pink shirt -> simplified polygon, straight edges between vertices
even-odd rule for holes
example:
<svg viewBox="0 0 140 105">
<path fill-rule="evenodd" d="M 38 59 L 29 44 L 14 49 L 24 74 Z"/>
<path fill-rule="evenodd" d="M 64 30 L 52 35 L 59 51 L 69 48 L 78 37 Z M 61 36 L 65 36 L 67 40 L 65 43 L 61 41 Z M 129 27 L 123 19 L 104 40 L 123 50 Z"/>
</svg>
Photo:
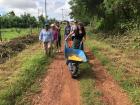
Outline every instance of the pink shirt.
<svg viewBox="0 0 140 105">
<path fill-rule="evenodd" d="M 53 41 L 58 41 L 58 31 L 56 30 L 54 30 L 52 31 L 53 35 Z"/>
</svg>

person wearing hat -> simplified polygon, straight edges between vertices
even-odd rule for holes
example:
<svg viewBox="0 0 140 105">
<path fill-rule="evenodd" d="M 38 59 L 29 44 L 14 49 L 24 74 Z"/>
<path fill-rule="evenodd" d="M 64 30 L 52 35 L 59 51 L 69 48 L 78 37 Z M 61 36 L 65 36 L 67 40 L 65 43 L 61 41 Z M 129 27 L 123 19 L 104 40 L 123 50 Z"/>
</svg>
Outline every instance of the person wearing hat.
<svg viewBox="0 0 140 105">
<path fill-rule="evenodd" d="M 43 43 L 44 50 L 46 55 L 50 55 L 51 53 L 51 46 L 53 39 L 53 35 L 49 28 L 50 28 L 48 23 L 45 23 L 45 28 L 42 29 L 39 36 L 39 40 Z"/>
<path fill-rule="evenodd" d="M 74 26 L 73 24 L 71 28 L 71 33 L 70 31 L 69 35 L 66 35 L 68 36 L 64 39 L 67 40 L 69 38 L 73 39 L 71 40 L 73 41 L 75 37 L 76 34 L 78 34 L 78 21 L 75 20 L 74 22 Z"/>
<path fill-rule="evenodd" d="M 58 32 L 58 37 L 57 46 L 58 52 L 61 52 L 61 30 L 60 23 L 57 21 L 55 24 L 56 28 Z"/>
<path fill-rule="evenodd" d="M 51 30 L 53 37 L 53 43 L 54 51 L 55 49 L 57 53 L 58 51 L 57 45 L 58 39 L 58 34 L 59 34 L 57 29 L 55 25 L 56 24 L 51 24 Z"/>
<path fill-rule="evenodd" d="M 78 23 L 78 21 L 74 21 L 74 25 L 73 25 L 71 33 L 69 34 L 65 40 L 66 40 L 70 37 L 71 37 L 73 41 L 73 46 L 71 47 L 75 49 L 79 49 L 83 50 L 83 39 L 86 39 L 86 32 L 83 24 L 82 23 Z"/>
</svg>

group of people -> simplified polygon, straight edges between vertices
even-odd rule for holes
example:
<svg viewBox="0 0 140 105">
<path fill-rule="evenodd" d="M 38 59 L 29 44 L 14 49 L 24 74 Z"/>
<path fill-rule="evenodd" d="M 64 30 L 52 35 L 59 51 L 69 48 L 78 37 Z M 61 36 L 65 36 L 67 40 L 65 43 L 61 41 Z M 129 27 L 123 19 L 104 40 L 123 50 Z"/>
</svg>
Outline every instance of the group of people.
<svg viewBox="0 0 140 105">
<path fill-rule="evenodd" d="M 45 54 L 50 55 L 52 54 L 52 51 L 59 52 L 61 52 L 61 28 L 59 22 L 56 22 L 56 23 L 49 25 L 49 23 L 46 23 L 45 26 L 41 31 L 39 36 L 39 40 L 43 43 L 44 51 L 45 49 Z"/>
<path fill-rule="evenodd" d="M 39 36 L 39 40 L 43 42 L 44 50 L 45 48 L 45 53 L 50 55 L 52 51 L 61 52 L 61 28 L 59 22 L 56 22 L 56 23 L 49 25 L 50 24 L 45 24 L 45 26 L 41 31 Z M 64 33 L 64 38 L 68 43 L 68 47 L 70 48 L 79 49 L 83 50 L 83 40 L 87 39 L 86 38 L 86 34 L 84 26 L 81 22 L 75 21 L 73 22 L 75 23 L 69 23 L 71 22 L 67 21 L 67 25 L 65 26 Z"/>
<path fill-rule="evenodd" d="M 86 40 L 86 32 L 84 26 L 81 22 L 75 21 L 74 20 L 74 25 L 72 25 L 68 22 L 67 21 L 67 26 L 65 28 L 65 34 L 64 32 L 65 36 L 65 39 L 68 43 L 68 47 L 76 49 L 80 49 L 83 50 L 84 49 L 83 46 L 83 41 Z"/>
</svg>

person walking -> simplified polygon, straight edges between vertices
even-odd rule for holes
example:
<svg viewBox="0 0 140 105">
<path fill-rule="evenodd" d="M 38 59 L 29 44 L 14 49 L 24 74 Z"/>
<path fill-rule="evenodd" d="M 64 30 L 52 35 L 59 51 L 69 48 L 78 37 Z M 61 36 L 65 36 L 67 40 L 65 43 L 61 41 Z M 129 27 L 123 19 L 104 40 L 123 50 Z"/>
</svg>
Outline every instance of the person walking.
<svg viewBox="0 0 140 105">
<path fill-rule="evenodd" d="M 73 48 L 75 49 L 79 49 L 84 50 L 83 41 L 86 40 L 86 33 L 83 23 L 79 22 L 81 23 L 78 23 L 78 26 L 76 31 L 74 32 L 76 32 L 75 35 L 73 42 Z"/>
<path fill-rule="evenodd" d="M 58 37 L 57 46 L 58 52 L 61 52 L 61 30 L 60 23 L 58 22 L 56 22 L 55 25 L 58 32 Z"/>
<path fill-rule="evenodd" d="M 72 48 L 76 49 L 80 49 L 83 50 L 83 39 L 86 39 L 86 32 L 83 24 L 82 23 L 78 23 L 76 20 L 74 23 L 74 25 L 71 30 L 72 30 L 69 35 L 64 39 L 67 40 L 68 40 L 68 38 L 72 37 L 73 44 Z"/>
<path fill-rule="evenodd" d="M 71 26 L 69 21 L 67 21 L 67 24 L 65 28 L 64 29 L 64 38 L 67 38 L 71 31 Z M 70 36 L 67 40 L 68 47 L 71 48 L 72 46 L 72 38 Z"/>
<path fill-rule="evenodd" d="M 58 46 L 57 48 L 58 38 L 58 31 L 55 25 L 56 24 L 51 24 L 51 30 L 53 37 L 53 47 L 55 51 L 53 52 L 58 52 Z"/>
<path fill-rule="evenodd" d="M 45 28 L 42 29 L 39 36 L 39 40 L 43 43 L 44 50 L 46 55 L 50 55 L 51 53 L 51 48 L 53 39 L 53 35 L 49 28 L 50 28 L 49 25 L 50 24 L 45 24 Z"/>
</svg>

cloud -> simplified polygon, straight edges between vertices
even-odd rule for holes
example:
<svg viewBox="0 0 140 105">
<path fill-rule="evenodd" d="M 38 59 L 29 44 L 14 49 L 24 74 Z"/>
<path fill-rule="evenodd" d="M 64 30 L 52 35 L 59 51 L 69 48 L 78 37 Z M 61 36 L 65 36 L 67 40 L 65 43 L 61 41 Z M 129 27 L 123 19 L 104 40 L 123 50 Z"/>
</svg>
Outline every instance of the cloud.
<svg viewBox="0 0 140 105">
<path fill-rule="evenodd" d="M 29 1 L 25 0 L 0 0 L 0 13 L 5 13 L 13 10 L 16 14 L 16 15 L 20 16 L 18 15 L 24 14 L 24 12 L 30 13 L 32 15 L 37 17 L 38 15 L 38 8 L 40 12 L 41 15 L 43 13 L 44 15 L 44 12 L 45 0 L 27 0 Z M 50 18 L 54 18 L 61 19 L 62 15 L 61 16 L 62 10 L 60 9 L 64 8 L 65 9 L 64 13 L 65 11 L 65 14 L 69 14 L 70 9 L 69 8 L 68 1 L 70 0 L 47 0 L 47 14 L 48 14 Z"/>
<path fill-rule="evenodd" d="M 62 17 L 62 10 L 63 8 L 63 13 L 64 19 L 69 20 L 70 18 L 69 13 L 71 12 L 69 2 L 71 0 L 65 0 L 65 4 L 56 10 L 55 13 L 61 15 L 61 19 Z"/>
<path fill-rule="evenodd" d="M 48 0 L 50 1 L 47 0 L 47 10 L 52 12 L 53 12 L 62 6 L 66 4 L 65 3 L 63 0 L 62 1 L 54 0 Z M 40 0 L 39 2 L 38 0 L 38 6 L 42 8 L 44 8 L 45 4 L 45 1 L 44 0 Z M 54 11 L 52 11 L 52 10 L 53 10 Z"/>
<path fill-rule="evenodd" d="M 24 9 L 33 8 L 37 8 L 37 5 L 35 1 L 33 0 L 27 0 L 29 1 L 23 0 L 0 0 L 0 4 L 6 6 L 8 8 L 17 8 Z"/>
</svg>

